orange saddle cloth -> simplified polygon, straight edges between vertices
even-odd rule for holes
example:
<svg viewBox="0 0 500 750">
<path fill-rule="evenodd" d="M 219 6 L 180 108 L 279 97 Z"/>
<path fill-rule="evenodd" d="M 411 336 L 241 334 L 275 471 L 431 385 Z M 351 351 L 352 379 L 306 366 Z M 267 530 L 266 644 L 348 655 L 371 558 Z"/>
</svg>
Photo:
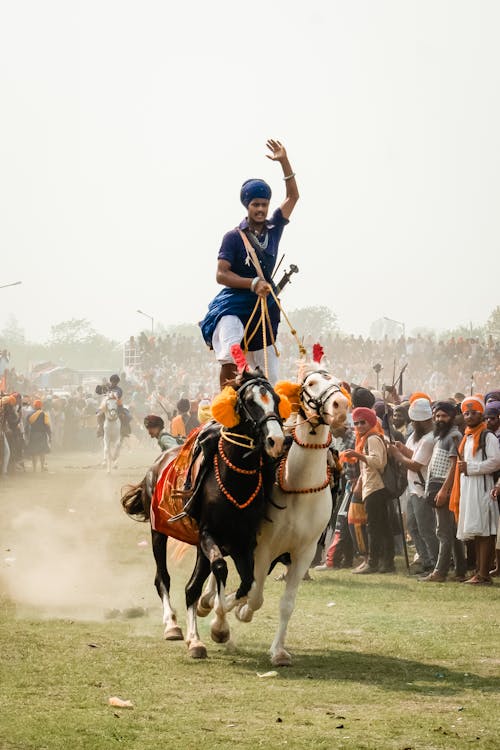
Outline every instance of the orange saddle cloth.
<svg viewBox="0 0 500 750">
<path fill-rule="evenodd" d="M 188 516 L 182 518 L 172 523 L 168 521 L 183 511 L 184 503 L 183 491 L 189 467 L 191 463 L 195 443 L 201 427 L 198 427 L 191 431 L 186 440 L 177 453 L 161 470 L 157 480 L 151 504 L 151 524 L 153 529 L 168 536 L 192 545 L 197 545 L 199 541 L 199 530 L 195 520 Z M 194 481 L 197 467 L 193 467 L 192 478 L 192 484 Z"/>
</svg>

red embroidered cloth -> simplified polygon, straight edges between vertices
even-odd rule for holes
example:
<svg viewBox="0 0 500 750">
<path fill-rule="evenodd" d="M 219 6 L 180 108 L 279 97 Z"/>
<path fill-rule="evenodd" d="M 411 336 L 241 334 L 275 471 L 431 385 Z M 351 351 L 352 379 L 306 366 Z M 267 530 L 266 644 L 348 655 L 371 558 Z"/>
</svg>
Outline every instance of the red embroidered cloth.
<svg viewBox="0 0 500 750">
<path fill-rule="evenodd" d="M 168 536 L 192 545 L 197 545 L 199 541 L 199 531 L 196 522 L 188 516 L 169 524 L 169 519 L 182 512 L 184 504 L 182 495 L 177 495 L 176 490 L 183 490 L 188 470 L 190 465 L 195 442 L 201 427 L 198 427 L 191 431 L 179 452 L 164 468 L 159 475 L 154 492 L 151 505 L 151 522 L 152 528 Z"/>
</svg>

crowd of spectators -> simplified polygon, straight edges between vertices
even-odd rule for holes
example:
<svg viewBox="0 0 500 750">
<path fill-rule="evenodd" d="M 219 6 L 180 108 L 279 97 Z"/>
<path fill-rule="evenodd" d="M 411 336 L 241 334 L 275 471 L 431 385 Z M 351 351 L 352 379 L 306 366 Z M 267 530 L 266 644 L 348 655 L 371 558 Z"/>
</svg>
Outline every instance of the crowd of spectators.
<svg viewBox="0 0 500 750">
<path fill-rule="evenodd" d="M 439 340 L 431 336 L 402 337 L 397 341 L 386 339 L 379 341 L 359 336 L 332 333 L 321 340 L 327 365 L 338 378 L 351 383 L 377 389 L 393 382 L 404 367 L 401 391 L 424 390 L 437 400 L 457 393 L 486 392 L 500 382 L 500 342 L 491 338 L 452 338 Z M 139 439 L 146 439 L 143 423 L 144 415 L 158 413 L 168 426 L 177 413 L 179 399 L 189 399 L 192 413 L 196 414 L 199 401 L 211 398 L 219 389 L 219 368 L 212 353 L 200 337 L 175 334 L 152 337 L 143 333 L 137 337 L 131 336 L 125 347 L 123 368 L 120 374 L 125 403 L 132 416 L 132 434 Z M 101 400 L 95 393 L 95 383 L 84 386 L 40 389 L 30 378 L 30 373 L 18 373 L 9 358 L 7 350 L 2 350 L 0 373 L 0 388 L 3 392 L 20 394 L 23 408 L 28 409 L 34 398 L 40 398 L 51 422 L 52 450 L 100 450 L 100 445 L 96 438 L 96 414 Z M 278 340 L 281 378 L 295 378 L 299 357 L 297 342 L 284 329 Z M 316 339 L 309 334 L 303 342 L 309 354 Z"/>
</svg>

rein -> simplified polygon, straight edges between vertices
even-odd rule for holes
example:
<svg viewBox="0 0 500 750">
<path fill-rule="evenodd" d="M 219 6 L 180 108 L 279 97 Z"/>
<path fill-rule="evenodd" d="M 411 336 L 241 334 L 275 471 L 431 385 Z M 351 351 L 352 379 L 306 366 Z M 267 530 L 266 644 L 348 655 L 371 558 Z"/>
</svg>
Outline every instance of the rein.
<svg viewBox="0 0 500 750">
<path fill-rule="evenodd" d="M 223 428 L 221 428 L 221 436 L 228 442 L 240 447 L 250 449 L 248 450 L 253 451 L 255 447 L 255 443 L 254 439 L 250 436 L 244 435 L 242 434 L 229 432 Z M 247 440 L 248 444 L 238 441 L 240 440 Z"/>
<path fill-rule="evenodd" d="M 243 349 L 245 353 L 247 352 L 251 341 L 257 333 L 259 326 L 262 328 L 264 359 L 264 369 L 266 377 L 268 376 L 267 341 L 267 334 L 269 329 L 270 339 L 270 343 L 279 357 L 279 352 L 277 348 L 271 324 L 268 307 L 267 297 L 258 297 L 256 303 L 244 330 L 243 343 Z M 251 261 L 258 275 L 261 279 L 266 280 L 256 253 L 244 232 L 239 231 L 248 257 Z M 297 335 L 297 331 L 293 327 L 288 317 L 284 311 L 279 299 L 271 285 L 271 290 L 270 292 L 289 327 L 292 335 L 296 340 L 301 358 L 306 355 L 306 350 Z M 255 322 L 251 335 L 247 337 L 250 326 L 259 308 L 260 308 L 260 316 Z"/>
</svg>

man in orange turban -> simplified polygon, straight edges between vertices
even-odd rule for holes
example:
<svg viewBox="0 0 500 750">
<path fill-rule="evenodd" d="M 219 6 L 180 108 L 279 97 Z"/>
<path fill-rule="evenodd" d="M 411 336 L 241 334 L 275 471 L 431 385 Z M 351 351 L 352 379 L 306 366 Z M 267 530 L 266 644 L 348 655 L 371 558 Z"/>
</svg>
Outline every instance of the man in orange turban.
<svg viewBox="0 0 500 750">
<path fill-rule="evenodd" d="M 462 401 L 461 408 L 466 426 L 464 437 L 458 449 L 459 458 L 457 462 L 455 476 L 449 508 L 454 511 L 457 518 L 457 538 L 463 540 L 474 540 L 475 544 L 478 572 L 465 583 L 471 584 L 491 584 L 492 580 L 489 573 L 490 564 L 494 554 L 495 540 L 499 518 L 498 502 L 490 495 L 494 485 L 493 473 L 500 468 L 500 446 L 495 435 L 487 431 L 484 419 L 485 406 L 481 396 L 472 396 Z"/>
</svg>

